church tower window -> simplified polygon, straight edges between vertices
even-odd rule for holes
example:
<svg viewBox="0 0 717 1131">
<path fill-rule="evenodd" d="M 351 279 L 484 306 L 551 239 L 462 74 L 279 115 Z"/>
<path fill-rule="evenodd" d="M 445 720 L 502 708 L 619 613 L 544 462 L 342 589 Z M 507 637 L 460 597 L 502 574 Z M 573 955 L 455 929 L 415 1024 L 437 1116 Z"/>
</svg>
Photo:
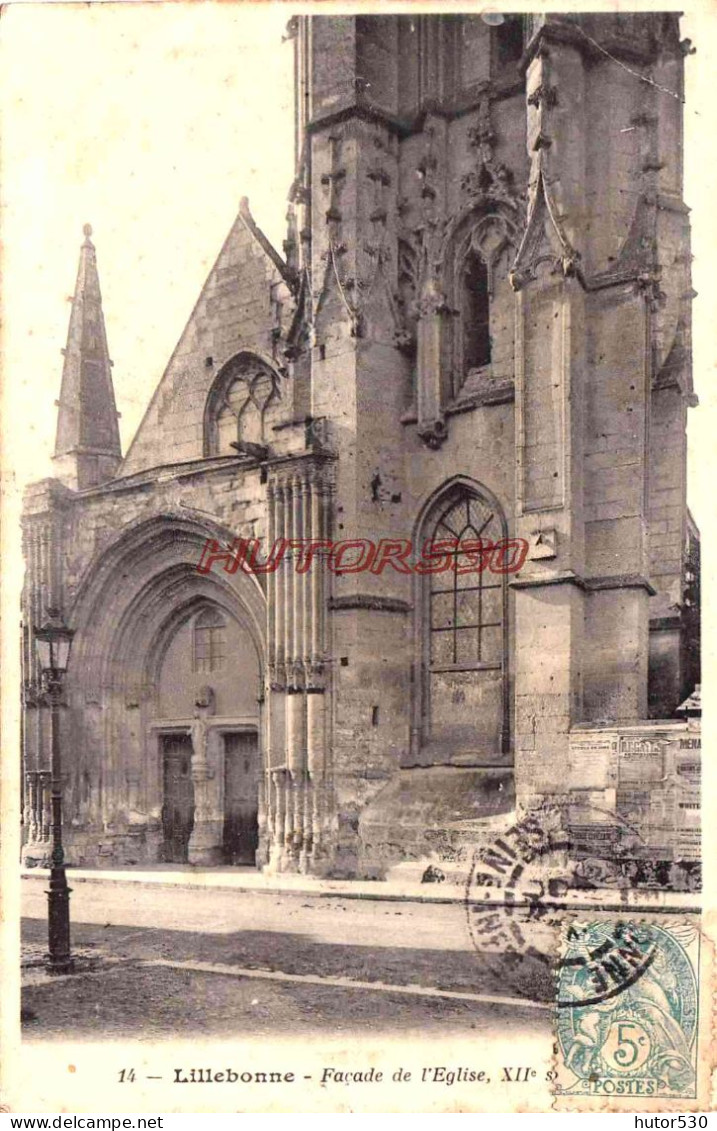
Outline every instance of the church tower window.
<svg viewBox="0 0 717 1131">
<path fill-rule="evenodd" d="M 502 660 L 502 577 L 485 570 L 470 570 L 474 554 L 458 549 L 451 554 L 452 568 L 448 571 L 431 575 L 430 612 L 430 664 L 433 671 L 456 665 L 470 668 L 485 664 L 500 664 Z M 493 510 L 477 497 L 464 492 L 456 501 L 452 501 L 438 517 L 433 529 L 432 542 L 455 541 L 458 546 L 481 542 L 487 546 L 501 537 L 500 520 Z"/>
<path fill-rule="evenodd" d="M 491 363 L 490 312 L 490 300 L 488 270 L 481 256 L 476 251 L 470 251 L 464 263 L 462 279 L 461 312 L 463 340 L 463 373 L 467 374 Z"/>
<path fill-rule="evenodd" d="M 193 640 L 193 670 L 198 673 L 208 673 L 223 670 L 226 658 L 226 621 L 218 609 L 208 608 L 198 615 L 194 623 Z"/>
<path fill-rule="evenodd" d="M 524 38 L 523 19 L 521 15 L 505 16 L 502 23 L 494 29 L 495 33 L 495 44 L 496 66 L 498 70 L 511 65 L 516 66 L 521 58 L 524 48 Z"/>
<path fill-rule="evenodd" d="M 508 748 L 507 651 L 507 593 L 506 578 L 480 566 L 479 546 L 489 547 L 508 535 L 501 505 L 490 493 L 466 480 L 459 480 L 447 486 L 429 509 L 419 531 L 420 545 L 430 542 L 450 555 L 451 568 L 423 576 L 417 603 L 418 628 L 416 639 L 421 677 L 417 687 L 416 733 L 419 753 L 444 761 L 502 756 Z"/>
</svg>

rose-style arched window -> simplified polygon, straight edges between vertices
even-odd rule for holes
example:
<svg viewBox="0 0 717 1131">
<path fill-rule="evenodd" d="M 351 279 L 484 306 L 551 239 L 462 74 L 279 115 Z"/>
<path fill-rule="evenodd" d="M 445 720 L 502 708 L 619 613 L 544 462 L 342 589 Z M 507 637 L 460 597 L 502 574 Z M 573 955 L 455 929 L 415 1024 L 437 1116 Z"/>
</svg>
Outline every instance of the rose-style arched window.
<svg viewBox="0 0 717 1131">
<path fill-rule="evenodd" d="M 236 454 L 236 444 L 242 441 L 258 444 L 265 443 L 265 420 L 267 411 L 274 402 L 280 399 L 279 376 L 265 361 L 250 354 L 240 354 L 225 365 L 218 375 L 209 394 L 205 415 L 205 436 L 204 449 L 207 456 Z"/>
</svg>

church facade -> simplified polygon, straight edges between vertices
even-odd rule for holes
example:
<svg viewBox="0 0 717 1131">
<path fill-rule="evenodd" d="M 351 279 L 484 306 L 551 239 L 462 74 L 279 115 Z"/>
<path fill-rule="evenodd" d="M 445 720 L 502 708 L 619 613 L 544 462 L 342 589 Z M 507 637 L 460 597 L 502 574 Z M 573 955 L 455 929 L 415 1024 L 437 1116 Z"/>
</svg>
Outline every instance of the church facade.
<svg viewBox="0 0 717 1131">
<path fill-rule="evenodd" d="M 129 448 L 122 456 L 92 231 L 86 226 L 64 360 L 53 476 L 28 488 L 24 508 L 24 858 L 30 865 L 47 859 L 49 831 L 49 713 L 34 655 L 32 631 L 56 607 L 75 631 L 62 714 L 66 854 L 73 864 L 232 863 L 318 874 L 380 877 L 397 861 L 448 858 L 481 832 L 581 785 L 573 755 L 586 733 L 675 726 L 673 713 L 695 684 L 687 560 L 696 537 L 686 504 L 686 419 L 691 393 L 689 224 L 681 171 L 683 55 L 676 13 L 509 16 L 491 25 L 477 15 L 315 16 L 292 20 L 296 76 L 296 168 L 282 253 L 270 246 L 244 201 Z M 457 569 L 464 539 L 528 547 L 520 570 Z M 424 572 L 405 564 L 407 546 L 443 544 L 450 569 Z M 278 542 L 286 549 L 273 570 L 265 559 Z M 236 551 L 259 546 L 251 569 Z M 308 567 L 298 543 L 318 545 Z M 369 542 L 378 556 L 358 566 Z M 345 546 L 331 563 L 327 544 Z"/>
</svg>

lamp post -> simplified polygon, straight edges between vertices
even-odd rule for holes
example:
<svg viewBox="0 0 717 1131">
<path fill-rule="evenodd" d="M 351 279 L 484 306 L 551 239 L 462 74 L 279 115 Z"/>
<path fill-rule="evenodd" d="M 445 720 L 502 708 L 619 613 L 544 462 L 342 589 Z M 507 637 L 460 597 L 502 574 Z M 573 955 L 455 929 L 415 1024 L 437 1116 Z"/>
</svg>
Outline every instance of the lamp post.
<svg viewBox="0 0 717 1131">
<path fill-rule="evenodd" d="M 48 972 L 55 974 L 69 973 L 74 968 L 70 948 L 69 888 L 67 882 L 62 841 L 62 774 L 60 732 L 60 709 L 65 674 L 67 670 L 72 639 L 75 633 L 64 624 L 58 610 L 48 609 L 48 622 L 41 627 L 33 629 L 39 664 L 50 699 L 51 709 L 51 780 L 52 844 L 50 878 L 48 894 L 48 931 L 49 943 Z"/>
</svg>

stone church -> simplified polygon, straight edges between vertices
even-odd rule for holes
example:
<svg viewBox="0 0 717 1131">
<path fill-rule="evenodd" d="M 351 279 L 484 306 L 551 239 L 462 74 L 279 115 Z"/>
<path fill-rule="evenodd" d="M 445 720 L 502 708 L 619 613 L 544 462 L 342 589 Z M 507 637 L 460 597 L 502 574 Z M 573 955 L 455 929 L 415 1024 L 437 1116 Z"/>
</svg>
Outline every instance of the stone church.
<svg viewBox="0 0 717 1131">
<path fill-rule="evenodd" d="M 686 505 L 686 413 L 692 403 L 689 222 L 682 191 L 683 48 L 676 13 L 480 17 L 476 15 L 303 16 L 294 19 L 296 167 L 282 251 L 270 246 L 244 201 L 126 453 L 122 455 L 92 228 L 85 226 L 62 373 L 53 476 L 27 488 L 24 511 L 24 860 L 41 864 L 49 847 L 49 718 L 31 635 L 55 607 L 75 632 L 61 717 L 66 855 L 75 865 L 242 864 L 278 871 L 381 878 L 396 862 L 449 859 L 475 836 L 572 789 L 598 788 L 580 759 L 587 734 L 621 738 L 684 727 L 673 713 L 697 682 L 687 562 L 698 538 Z M 399 567 L 329 570 L 321 552 L 303 573 L 289 552 L 274 572 L 231 567 L 236 539 L 258 539 L 263 552 L 279 539 L 423 543 L 449 536 L 524 539 L 529 549 L 520 573 L 428 573 Z"/>
</svg>

